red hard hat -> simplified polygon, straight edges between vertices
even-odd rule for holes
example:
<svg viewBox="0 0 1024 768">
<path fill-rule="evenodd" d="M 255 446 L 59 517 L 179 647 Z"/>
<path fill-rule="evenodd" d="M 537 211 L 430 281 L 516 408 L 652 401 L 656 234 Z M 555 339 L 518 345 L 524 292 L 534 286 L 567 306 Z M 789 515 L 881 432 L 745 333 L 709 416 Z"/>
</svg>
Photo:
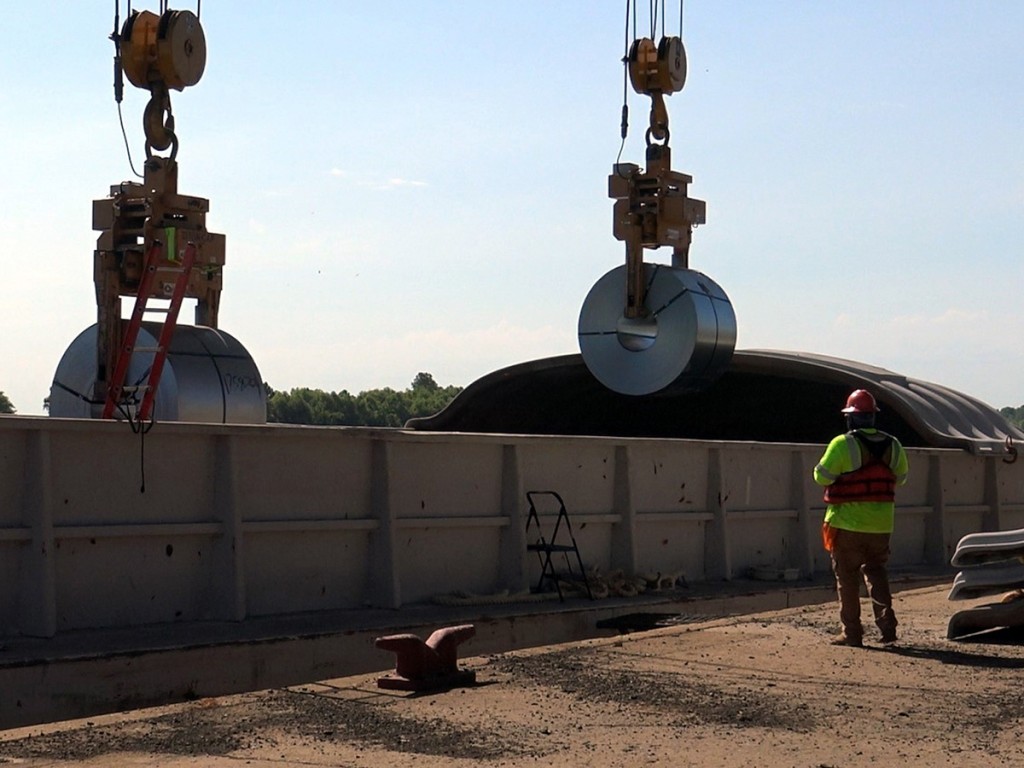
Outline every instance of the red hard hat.
<svg viewBox="0 0 1024 768">
<path fill-rule="evenodd" d="M 879 411 L 875 398 L 871 393 L 863 389 L 859 389 L 852 392 L 848 397 L 846 407 L 841 412 L 845 414 L 852 413 L 875 413 Z"/>
</svg>

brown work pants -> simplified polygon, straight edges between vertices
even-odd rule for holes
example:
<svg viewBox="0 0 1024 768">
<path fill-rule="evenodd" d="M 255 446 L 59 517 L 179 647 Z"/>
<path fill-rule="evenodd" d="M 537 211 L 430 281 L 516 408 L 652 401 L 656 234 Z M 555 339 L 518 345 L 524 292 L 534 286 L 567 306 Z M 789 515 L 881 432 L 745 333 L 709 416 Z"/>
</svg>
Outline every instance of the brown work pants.
<svg viewBox="0 0 1024 768">
<path fill-rule="evenodd" d="M 875 622 L 883 634 L 894 633 L 898 622 L 892 609 L 892 598 L 886 566 L 890 555 L 890 533 L 864 533 L 839 529 L 835 533 L 833 548 L 831 554 L 840 605 L 840 617 L 845 636 L 859 639 L 864 635 L 861 621 L 860 588 L 861 578 L 866 583 L 872 606 Z"/>
</svg>

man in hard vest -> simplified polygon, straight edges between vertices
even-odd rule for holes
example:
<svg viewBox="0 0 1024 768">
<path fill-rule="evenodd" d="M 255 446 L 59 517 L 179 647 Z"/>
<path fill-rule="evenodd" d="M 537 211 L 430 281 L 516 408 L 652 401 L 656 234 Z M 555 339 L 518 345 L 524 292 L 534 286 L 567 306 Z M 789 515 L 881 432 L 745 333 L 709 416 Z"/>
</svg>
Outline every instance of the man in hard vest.
<svg viewBox="0 0 1024 768">
<path fill-rule="evenodd" d="M 894 521 L 894 499 L 896 486 L 907 482 L 908 462 L 904 448 L 896 438 L 875 428 L 875 417 L 879 409 L 873 394 L 859 388 L 850 395 L 842 411 L 846 416 L 848 431 L 832 440 L 814 470 L 814 481 L 825 487 L 824 498 L 827 505 L 823 528 L 824 546 L 830 553 L 838 591 L 842 631 L 832 642 L 837 645 L 862 646 L 864 630 L 861 621 L 860 590 L 861 576 L 867 585 L 875 622 L 881 632 L 881 642 L 890 643 L 897 639 L 897 620 L 893 610 L 887 568 Z"/>
</svg>

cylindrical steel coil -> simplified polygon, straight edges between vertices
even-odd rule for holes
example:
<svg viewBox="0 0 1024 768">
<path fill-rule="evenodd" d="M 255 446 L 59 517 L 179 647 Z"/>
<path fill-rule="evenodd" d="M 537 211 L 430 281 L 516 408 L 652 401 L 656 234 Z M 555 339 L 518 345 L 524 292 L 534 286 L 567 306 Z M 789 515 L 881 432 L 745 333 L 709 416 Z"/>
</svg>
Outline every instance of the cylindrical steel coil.
<svg viewBox="0 0 1024 768">
<path fill-rule="evenodd" d="M 606 387 L 621 394 L 646 395 L 664 391 L 701 390 L 714 382 L 728 367 L 736 342 L 736 319 L 730 300 L 719 285 L 702 273 L 692 270 L 645 263 L 646 295 L 644 305 L 647 315 L 634 319 L 625 317 L 626 266 L 622 265 L 605 274 L 592 288 L 585 300 L 579 317 L 578 332 L 581 353 L 587 368 Z"/>
<path fill-rule="evenodd" d="M 154 401 L 153 418 L 158 421 L 261 424 L 266 423 L 266 391 L 257 366 L 243 345 L 224 331 L 202 326 L 181 325 L 175 329 Z M 69 346 L 58 365 L 51 388 L 49 410 L 50 416 L 74 418 L 99 418 L 104 404 L 94 391 L 97 374 L 97 326 L 93 325 L 81 333 Z M 145 385 L 154 356 L 153 352 L 135 351 L 124 383 L 128 385 Z M 136 345 L 140 348 L 155 348 L 162 324 L 146 322 L 142 325 Z M 117 418 L 123 418 L 124 413 L 116 412 Z"/>
</svg>

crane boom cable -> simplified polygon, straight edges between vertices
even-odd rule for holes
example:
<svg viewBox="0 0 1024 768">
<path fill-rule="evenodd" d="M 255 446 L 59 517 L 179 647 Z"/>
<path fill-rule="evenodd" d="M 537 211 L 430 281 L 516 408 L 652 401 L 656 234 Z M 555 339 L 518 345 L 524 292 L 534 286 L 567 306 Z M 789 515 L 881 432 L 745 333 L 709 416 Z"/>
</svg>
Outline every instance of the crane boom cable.
<svg viewBox="0 0 1024 768">
<path fill-rule="evenodd" d="M 129 164 L 133 174 L 139 178 L 144 178 L 143 174 L 140 174 L 136 169 L 132 157 L 129 142 L 124 123 L 122 108 L 120 102 L 117 105 L 119 121 Z"/>
<path fill-rule="evenodd" d="M 630 44 L 630 0 L 626 0 L 626 11 L 623 53 L 622 61 L 623 67 L 623 97 L 621 131 L 621 137 L 624 143 L 628 129 L 628 75 Z M 633 19 L 635 31 L 635 6 Z"/>
<path fill-rule="evenodd" d="M 628 132 L 628 76 L 630 41 L 630 12 L 631 0 L 626 0 L 625 17 L 624 44 L 622 61 L 623 67 L 623 98 L 620 125 L 620 146 L 615 160 L 616 165 L 620 162 Z M 634 4 L 633 11 L 633 26 L 635 31 L 636 17 Z"/>
<path fill-rule="evenodd" d="M 119 123 L 129 165 L 133 174 L 139 178 L 145 178 L 135 168 L 124 122 L 122 107 L 123 93 L 123 77 L 121 67 L 120 7 L 120 0 L 115 0 L 114 28 L 110 38 L 115 44 L 115 56 L 114 61 L 115 67 L 114 78 L 115 99 L 117 106 Z M 131 0 L 128 1 L 128 14 L 131 15 Z"/>
</svg>

